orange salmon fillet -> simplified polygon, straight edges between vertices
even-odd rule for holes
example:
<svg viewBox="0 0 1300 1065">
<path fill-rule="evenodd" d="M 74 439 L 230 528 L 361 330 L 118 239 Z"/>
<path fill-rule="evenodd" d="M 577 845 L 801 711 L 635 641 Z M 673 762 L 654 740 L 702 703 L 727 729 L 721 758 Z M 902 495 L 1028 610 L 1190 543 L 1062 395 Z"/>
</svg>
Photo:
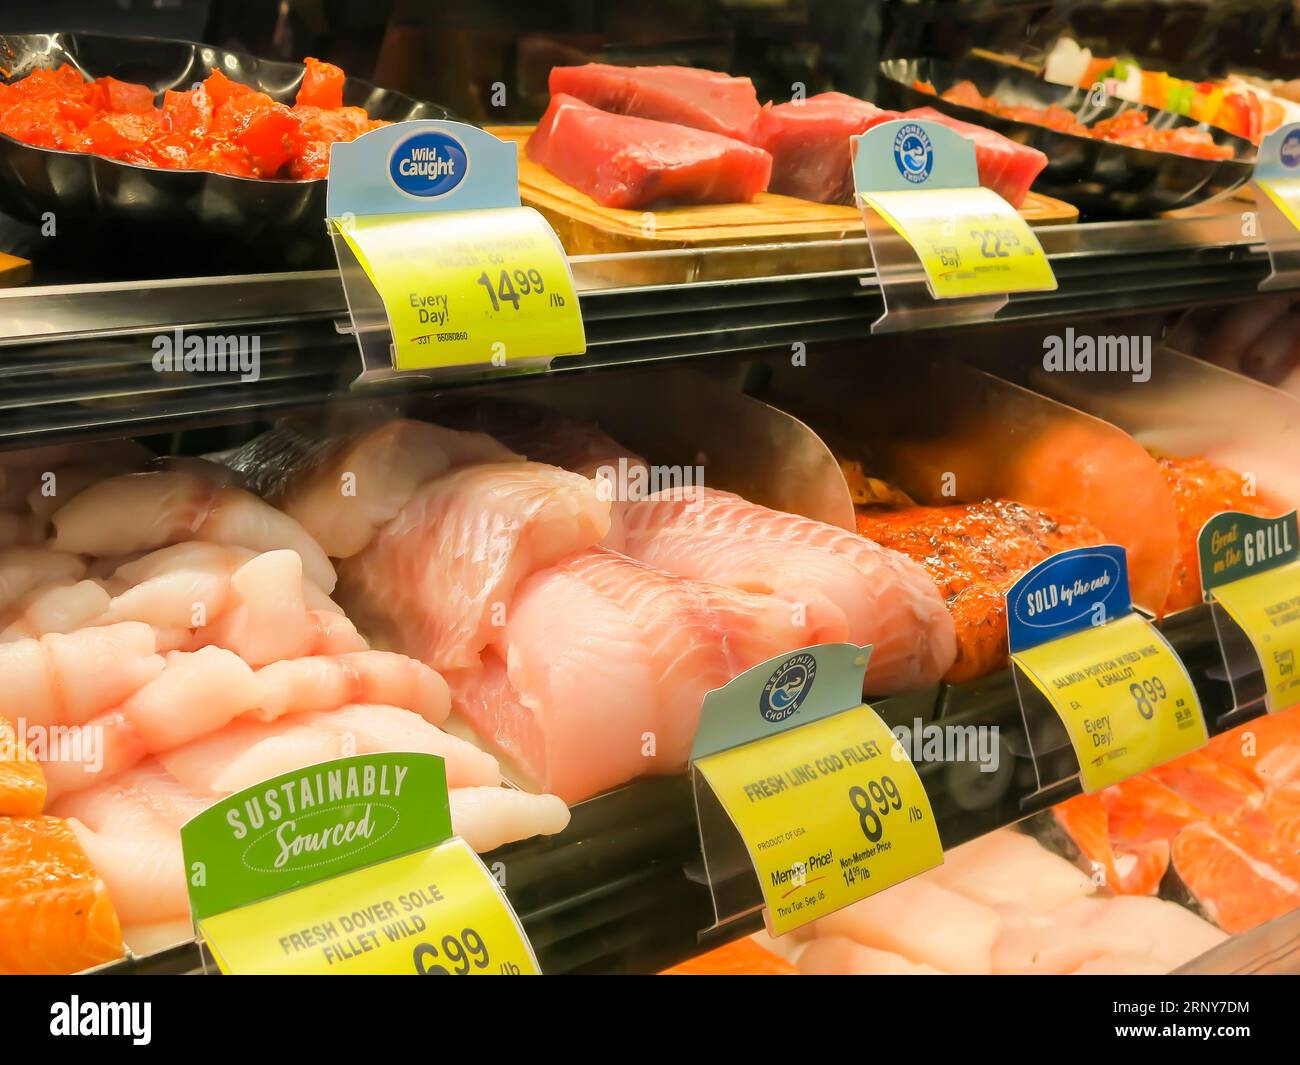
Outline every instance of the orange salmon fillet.
<svg viewBox="0 0 1300 1065">
<path fill-rule="evenodd" d="M 957 657 L 942 679 L 955 684 L 982 676 L 1002 667 L 1009 661 L 1004 592 L 1030 567 L 1059 551 L 1105 543 L 1102 533 L 1082 519 L 1006 500 L 989 501 L 940 507 L 914 506 L 885 510 L 863 509 L 857 515 L 858 532 L 877 544 L 902 553 L 925 567 L 946 599 L 957 631 Z"/>
<path fill-rule="evenodd" d="M 696 957 L 664 971 L 661 975 L 798 975 L 799 970 L 787 961 L 756 943 L 749 936 Z"/>
<path fill-rule="evenodd" d="M 119 922 L 103 881 L 98 877 L 66 822 L 52 816 L 0 818 L 0 975 L 41 975 L 73 973 L 123 956 L 123 946 Z"/>
<path fill-rule="evenodd" d="M 1165 613 L 1187 608 L 1201 601 L 1202 593 L 1197 552 L 1197 537 L 1206 520 L 1223 511 L 1232 510 L 1262 517 L 1276 516 L 1276 511 L 1262 503 L 1257 497 L 1244 495 L 1242 475 L 1198 457 L 1177 459 L 1162 458 L 1157 461 L 1173 496 L 1178 532 L 1178 546 L 1173 576 L 1164 605 Z"/>
<path fill-rule="evenodd" d="M 12 723 L 0 716 L 0 816 L 29 816 L 39 814 L 43 808 L 46 796 L 46 782 L 39 762 L 27 756 L 25 749 Z"/>
<path fill-rule="evenodd" d="M 1173 842 L 1173 862 L 1180 877 L 1223 930 L 1235 935 L 1300 907 L 1300 858 L 1294 845 L 1273 837 L 1256 835 L 1232 819 L 1222 817 L 1188 826 Z"/>
</svg>

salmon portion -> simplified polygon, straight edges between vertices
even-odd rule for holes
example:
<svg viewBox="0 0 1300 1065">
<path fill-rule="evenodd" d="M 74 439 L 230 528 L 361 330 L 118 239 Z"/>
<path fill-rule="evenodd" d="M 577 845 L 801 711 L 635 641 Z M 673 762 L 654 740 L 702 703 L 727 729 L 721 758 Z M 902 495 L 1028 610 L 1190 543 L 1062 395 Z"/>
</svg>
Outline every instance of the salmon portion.
<svg viewBox="0 0 1300 1065">
<path fill-rule="evenodd" d="M 1168 867 L 1170 856 L 1169 841 L 1163 838 L 1129 841 L 1121 846 L 1111 835 L 1109 812 L 1102 793 L 1078 796 L 1056 807 L 1053 811 L 1058 822 L 1071 837 L 1089 863 L 1100 868 L 1105 885 L 1118 894 L 1149 895 L 1155 894 Z"/>
<path fill-rule="evenodd" d="M 1249 777 L 1234 768 L 1197 751 L 1150 771 L 1151 777 L 1209 815 L 1228 815 L 1259 804 L 1263 798 L 1263 792 Z"/>
<path fill-rule="evenodd" d="M 103 881 L 99 878 L 68 824 L 52 816 L 0 818 L 0 974 L 35 975 L 69 974 L 122 957 L 123 948 L 119 921 Z"/>
<path fill-rule="evenodd" d="M 1158 612 L 1168 595 L 1179 550 L 1179 533 L 1173 501 L 1157 462 L 1133 440 L 1105 424 L 1070 418 L 1037 435 L 1014 456 L 1002 491 L 1005 495 L 1048 510 L 1078 514 L 1102 533 L 1106 542 L 1118 544 L 1126 549 L 1132 601 Z"/>
<path fill-rule="evenodd" d="M 1174 839 L 1173 860 L 1180 877 L 1223 930 L 1235 935 L 1300 907 L 1300 859 L 1294 844 L 1253 833 L 1227 817 L 1191 825 Z"/>
<path fill-rule="evenodd" d="M 924 566 L 946 598 L 956 632 L 956 658 L 942 679 L 954 684 L 983 676 L 1004 666 L 1008 660 L 1005 592 L 1031 566 L 1062 550 L 1105 543 L 1103 535 L 1085 520 L 1006 500 L 991 500 L 943 507 L 914 506 L 888 510 L 862 509 L 857 514 L 857 530 L 871 541 L 909 557 Z"/>
<path fill-rule="evenodd" d="M 1300 713 L 1294 710 L 1257 719 L 1213 739 L 1200 750 L 1093 795 L 1077 797 L 1055 808 L 1054 815 L 1088 860 L 1105 869 L 1107 887 L 1120 894 L 1155 893 L 1171 862 L 1182 883 L 1226 932 L 1238 933 L 1300 906 Z"/>
<path fill-rule="evenodd" d="M 12 722 L 0 716 L 0 816 L 31 816 L 39 814 L 43 809 L 46 796 L 46 782 L 39 762 L 28 755 L 23 739 L 18 736 Z"/>
<path fill-rule="evenodd" d="M 1275 517 L 1279 511 L 1262 503 L 1256 496 L 1244 494 L 1245 484 L 1241 475 L 1198 457 L 1178 459 L 1159 459 L 1158 463 L 1173 496 L 1178 532 L 1178 549 L 1171 585 L 1163 607 L 1166 613 L 1191 607 L 1202 600 L 1202 591 L 1197 550 L 1197 538 L 1206 521 L 1220 512 L 1231 510 L 1262 517 Z"/>
</svg>

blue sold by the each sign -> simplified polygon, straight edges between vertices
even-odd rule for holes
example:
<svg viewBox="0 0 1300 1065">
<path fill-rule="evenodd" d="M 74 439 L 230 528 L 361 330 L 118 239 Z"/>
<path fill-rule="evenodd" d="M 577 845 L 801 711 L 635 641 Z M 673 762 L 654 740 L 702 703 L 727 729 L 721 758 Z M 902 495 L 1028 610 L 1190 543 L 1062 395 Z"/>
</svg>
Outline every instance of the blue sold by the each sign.
<svg viewBox="0 0 1300 1065">
<path fill-rule="evenodd" d="M 1007 593 L 1008 629 L 1010 648 L 1013 653 L 1125 616 L 1132 610 L 1124 548 L 1113 545 L 1075 549 L 1057 554 L 1037 565 L 1018 580 Z"/>
</svg>

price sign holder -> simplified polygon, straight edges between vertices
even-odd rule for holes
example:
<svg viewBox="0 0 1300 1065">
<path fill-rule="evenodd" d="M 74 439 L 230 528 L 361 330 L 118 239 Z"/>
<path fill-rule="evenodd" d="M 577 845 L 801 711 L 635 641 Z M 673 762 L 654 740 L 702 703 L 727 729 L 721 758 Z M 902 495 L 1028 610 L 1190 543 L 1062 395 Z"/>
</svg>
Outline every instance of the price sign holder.
<svg viewBox="0 0 1300 1065">
<path fill-rule="evenodd" d="M 357 386 L 403 374 L 443 376 L 548 364 L 554 356 L 585 352 L 585 333 L 569 261 L 554 231 L 536 210 L 521 206 L 518 189 L 518 146 L 463 123 L 424 120 L 392 124 L 332 147 L 326 216 L 363 365 Z"/>
<path fill-rule="evenodd" d="M 1300 702 L 1300 672 L 1296 672 L 1300 649 L 1300 534 L 1296 510 L 1280 517 L 1264 518 L 1237 512 L 1224 512 L 1209 519 L 1198 534 L 1198 553 L 1203 592 L 1211 607 L 1225 666 L 1233 692 L 1235 710 L 1242 710 L 1263 700 L 1269 712 L 1279 712 Z"/>
<path fill-rule="evenodd" d="M 828 643 L 780 656 L 758 665 L 706 696 L 692 752 L 691 770 L 705 869 L 715 908 L 715 927 L 764 908 L 769 931 L 780 935 L 942 863 L 942 848 L 930 803 L 916 771 L 899 742 L 875 711 L 860 701 L 870 648 Z"/>
<path fill-rule="evenodd" d="M 930 121 L 906 119 L 881 123 L 851 140 L 854 179 L 886 312 L 872 324 L 873 333 L 990 321 L 1007 302 L 1011 292 L 1053 291 L 1058 285 L 1038 239 L 1020 214 L 995 192 L 980 186 L 974 146 L 950 127 Z"/>
<path fill-rule="evenodd" d="M 1300 122 L 1281 127 L 1266 136 L 1260 146 L 1253 175 L 1260 228 L 1270 259 L 1271 273 L 1260 284 L 1260 290 L 1290 289 L 1300 286 Z"/>
<path fill-rule="evenodd" d="M 1132 610 L 1124 548 L 1109 545 L 1068 550 L 1046 559 L 1022 576 L 1006 594 L 1008 631 L 1014 679 L 1041 793 L 1079 777 L 1084 792 L 1094 792 L 1202 746 L 1209 739 L 1199 700 L 1187 670 L 1162 634 L 1146 619 Z"/>
<path fill-rule="evenodd" d="M 298 769 L 226 797 L 181 826 L 192 918 L 221 972 L 229 974 L 539 974 L 538 964 L 523 929 L 495 878 L 469 846 L 452 834 L 443 758 L 427 754 L 389 753 L 345 758 Z"/>
</svg>

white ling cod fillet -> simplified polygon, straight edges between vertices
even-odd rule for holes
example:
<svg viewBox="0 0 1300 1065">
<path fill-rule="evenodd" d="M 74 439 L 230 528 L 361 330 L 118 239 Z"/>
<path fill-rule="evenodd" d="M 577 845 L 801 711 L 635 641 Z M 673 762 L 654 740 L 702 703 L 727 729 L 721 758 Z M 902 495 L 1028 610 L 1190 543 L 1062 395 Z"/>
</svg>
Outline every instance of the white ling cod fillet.
<svg viewBox="0 0 1300 1065">
<path fill-rule="evenodd" d="M 847 624 L 847 640 L 873 646 L 865 690 L 886 695 L 937 683 L 956 657 L 954 625 L 943 598 L 925 568 L 903 555 L 843 529 L 757 505 L 733 494 L 707 489 L 661 491 L 622 508 L 624 550 L 631 557 L 672 573 L 772 595 L 797 604 L 817 604 L 839 611 Z"/>
</svg>

